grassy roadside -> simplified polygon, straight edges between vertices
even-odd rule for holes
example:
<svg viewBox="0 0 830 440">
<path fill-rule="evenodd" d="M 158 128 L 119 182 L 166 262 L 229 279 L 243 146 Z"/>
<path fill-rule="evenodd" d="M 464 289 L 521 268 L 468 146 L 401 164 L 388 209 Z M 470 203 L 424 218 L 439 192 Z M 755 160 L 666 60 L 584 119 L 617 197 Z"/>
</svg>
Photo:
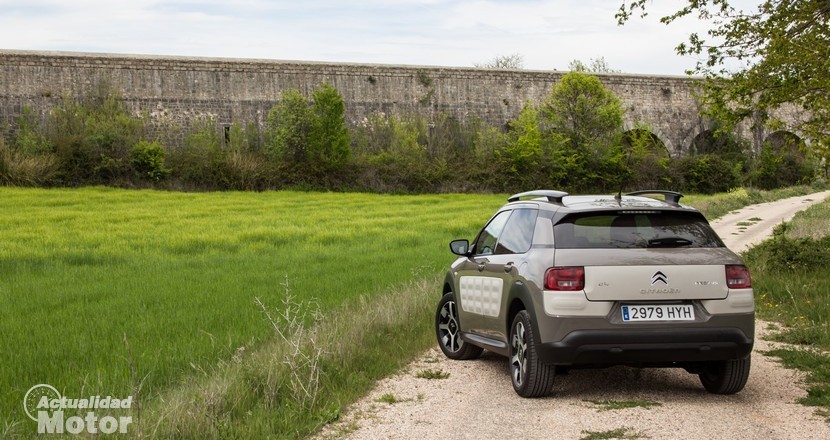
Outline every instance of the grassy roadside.
<svg viewBox="0 0 830 440">
<path fill-rule="evenodd" d="M 223 438 L 301 438 L 338 419 L 342 409 L 365 394 L 375 382 L 406 365 L 417 355 L 433 343 L 432 310 L 436 300 L 435 288 L 438 278 L 425 277 L 395 287 L 378 296 L 357 298 L 315 320 L 313 326 L 293 327 L 284 319 L 275 319 L 275 338 L 254 352 L 221 365 L 205 376 L 196 376 L 162 394 L 150 409 L 142 428 L 144 434 L 154 438 L 218 439 Z M 292 312 L 299 318 L 310 310 L 298 305 Z"/>
<path fill-rule="evenodd" d="M 792 221 L 781 225 L 776 229 L 774 237 L 745 253 L 745 258 L 752 271 L 759 318 L 779 322 L 781 326 L 773 336 L 773 340 L 799 345 L 796 347 L 775 349 L 766 354 L 780 358 L 785 366 L 807 372 L 808 396 L 801 400 L 802 404 L 818 407 L 817 413 L 830 420 L 830 329 L 830 235 L 830 201 L 825 201 L 797 214 Z"/>
</svg>

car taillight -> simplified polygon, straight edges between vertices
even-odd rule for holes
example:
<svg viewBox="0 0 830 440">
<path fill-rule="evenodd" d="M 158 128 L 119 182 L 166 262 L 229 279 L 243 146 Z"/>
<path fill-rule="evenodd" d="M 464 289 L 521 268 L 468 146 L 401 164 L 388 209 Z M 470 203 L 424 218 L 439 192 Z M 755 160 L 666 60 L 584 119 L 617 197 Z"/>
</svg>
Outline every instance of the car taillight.
<svg viewBox="0 0 830 440">
<path fill-rule="evenodd" d="M 584 267 L 555 267 L 547 269 L 545 276 L 545 288 L 549 290 L 568 291 L 576 291 L 584 289 L 585 282 L 584 273 Z"/>
<path fill-rule="evenodd" d="M 751 288 L 751 277 L 749 271 L 746 266 L 742 265 L 725 265 L 727 287 L 733 289 Z"/>
</svg>

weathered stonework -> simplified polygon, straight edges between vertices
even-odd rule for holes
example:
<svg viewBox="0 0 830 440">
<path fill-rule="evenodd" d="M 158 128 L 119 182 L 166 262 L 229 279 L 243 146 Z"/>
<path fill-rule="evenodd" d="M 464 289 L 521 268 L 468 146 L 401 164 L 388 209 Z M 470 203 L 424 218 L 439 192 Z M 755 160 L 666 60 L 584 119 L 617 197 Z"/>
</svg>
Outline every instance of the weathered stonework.
<svg viewBox="0 0 830 440">
<path fill-rule="evenodd" d="M 26 105 L 43 114 L 64 96 L 82 95 L 101 82 L 107 82 L 121 92 L 126 103 L 135 110 L 149 113 L 153 118 L 184 125 L 198 116 L 213 116 L 221 126 L 236 122 L 264 124 L 269 110 L 278 100 L 282 90 L 296 88 L 307 96 L 325 81 L 338 89 L 345 100 L 349 122 L 356 123 L 373 112 L 392 114 L 416 113 L 430 118 L 442 112 L 463 120 L 473 116 L 501 127 L 518 113 L 526 101 L 538 103 L 544 99 L 565 72 L 551 71 L 510 71 L 463 68 L 324 63 L 262 60 L 17 51 L 0 50 L 0 122 L 12 122 Z M 709 127 L 698 115 L 697 103 L 693 95 L 693 80 L 687 77 L 616 74 L 599 74 L 602 83 L 617 94 L 624 104 L 626 129 L 645 124 L 674 155 L 687 151 L 694 137 Z M 747 122 L 740 133 L 755 144 L 763 140 L 765 133 L 751 133 Z"/>
</svg>

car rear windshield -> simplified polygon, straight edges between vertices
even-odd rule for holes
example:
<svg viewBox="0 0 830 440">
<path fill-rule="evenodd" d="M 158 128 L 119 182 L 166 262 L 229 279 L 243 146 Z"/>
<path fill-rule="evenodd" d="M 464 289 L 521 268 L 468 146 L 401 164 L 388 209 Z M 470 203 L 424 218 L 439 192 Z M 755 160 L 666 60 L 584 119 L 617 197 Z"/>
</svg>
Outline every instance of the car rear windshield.
<svg viewBox="0 0 830 440">
<path fill-rule="evenodd" d="M 670 211 L 649 211 L 639 212 L 625 211 L 582 214 L 568 216 L 554 226 L 554 236 L 556 248 L 572 249 L 589 248 L 699 248 L 724 247 L 723 242 L 699 214 Z"/>
</svg>

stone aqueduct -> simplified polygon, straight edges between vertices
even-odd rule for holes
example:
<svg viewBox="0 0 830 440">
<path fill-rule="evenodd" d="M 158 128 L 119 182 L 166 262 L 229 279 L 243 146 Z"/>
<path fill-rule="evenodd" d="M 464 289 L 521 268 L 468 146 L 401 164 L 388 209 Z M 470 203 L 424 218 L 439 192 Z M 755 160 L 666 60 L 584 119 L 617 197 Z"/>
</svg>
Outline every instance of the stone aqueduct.
<svg viewBox="0 0 830 440">
<path fill-rule="evenodd" d="M 154 119 L 184 124 L 196 117 L 211 115 L 221 127 L 236 122 L 255 122 L 262 126 L 271 107 L 278 101 L 281 91 L 294 87 L 309 96 L 312 90 L 326 82 L 338 89 L 346 101 L 348 122 L 356 123 L 372 112 L 391 114 L 415 113 L 431 119 L 441 112 L 463 120 L 474 116 L 500 127 L 517 115 L 526 101 L 541 102 L 564 73 L 556 71 L 488 70 L 473 68 L 403 66 L 260 60 L 47 52 L 0 50 L 0 123 L 12 125 L 26 105 L 43 115 L 64 96 L 80 96 L 104 80 L 120 92 L 126 103 L 136 111 L 148 112 Z M 621 98 L 625 109 L 625 125 L 628 130 L 645 124 L 656 138 L 660 139 L 672 155 L 684 154 L 697 138 L 711 128 L 698 114 L 698 104 L 693 95 L 694 81 L 688 77 L 621 74 L 599 74 L 601 81 Z M 757 147 L 772 134 L 763 128 L 752 129 L 752 121 L 746 121 L 737 133 Z M 785 121 L 794 121 L 800 116 L 792 109 L 778 115 Z"/>
</svg>

